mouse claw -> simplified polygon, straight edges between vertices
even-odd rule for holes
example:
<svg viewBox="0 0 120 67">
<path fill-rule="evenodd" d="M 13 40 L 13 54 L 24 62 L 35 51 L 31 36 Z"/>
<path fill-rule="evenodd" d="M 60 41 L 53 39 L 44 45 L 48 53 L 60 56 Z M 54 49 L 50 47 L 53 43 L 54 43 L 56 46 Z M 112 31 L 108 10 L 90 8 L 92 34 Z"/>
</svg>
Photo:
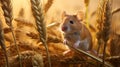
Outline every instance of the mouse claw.
<svg viewBox="0 0 120 67">
<path fill-rule="evenodd" d="M 63 44 L 67 45 L 65 44 L 67 44 L 67 40 L 65 39 L 64 38 Z"/>
</svg>

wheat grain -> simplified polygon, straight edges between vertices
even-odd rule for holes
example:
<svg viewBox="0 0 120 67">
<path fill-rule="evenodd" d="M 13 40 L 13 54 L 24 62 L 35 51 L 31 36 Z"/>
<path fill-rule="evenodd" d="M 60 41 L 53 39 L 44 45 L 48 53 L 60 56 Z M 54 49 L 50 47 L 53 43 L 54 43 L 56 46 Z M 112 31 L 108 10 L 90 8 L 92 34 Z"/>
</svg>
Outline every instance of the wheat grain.
<svg viewBox="0 0 120 67">
<path fill-rule="evenodd" d="M 20 17 L 24 17 L 24 9 L 22 7 L 21 10 L 19 12 L 18 16 Z"/>
<path fill-rule="evenodd" d="M 11 24 L 12 20 L 12 10 L 11 1 L 9 0 L 0 0 L 2 5 L 2 7 L 4 14 L 6 22 L 6 23 L 8 26 L 12 26 L 12 22 Z"/>
<path fill-rule="evenodd" d="M 85 5 L 88 6 L 89 4 L 89 0 L 84 0 Z"/>
</svg>

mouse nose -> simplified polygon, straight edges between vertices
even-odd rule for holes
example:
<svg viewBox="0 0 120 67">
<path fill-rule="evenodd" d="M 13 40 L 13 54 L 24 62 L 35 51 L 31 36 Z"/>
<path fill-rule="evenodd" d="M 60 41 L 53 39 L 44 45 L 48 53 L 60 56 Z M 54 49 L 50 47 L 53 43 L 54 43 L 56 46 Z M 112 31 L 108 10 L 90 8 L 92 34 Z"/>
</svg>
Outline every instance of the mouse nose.
<svg viewBox="0 0 120 67">
<path fill-rule="evenodd" d="M 66 25 L 65 27 L 62 27 L 62 31 L 66 31 L 67 29 Z"/>
</svg>

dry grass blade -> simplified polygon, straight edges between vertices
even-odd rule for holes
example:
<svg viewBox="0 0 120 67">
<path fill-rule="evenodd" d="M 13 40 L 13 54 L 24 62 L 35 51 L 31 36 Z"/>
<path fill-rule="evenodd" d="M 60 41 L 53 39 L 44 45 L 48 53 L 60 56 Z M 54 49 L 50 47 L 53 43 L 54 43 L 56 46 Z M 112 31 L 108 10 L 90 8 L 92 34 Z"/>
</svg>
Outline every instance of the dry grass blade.
<svg viewBox="0 0 120 67">
<path fill-rule="evenodd" d="M 6 24 L 10 27 L 14 41 L 15 46 L 16 46 L 19 57 L 20 61 L 20 67 L 22 67 L 22 65 L 19 51 L 18 47 L 16 43 L 16 39 L 14 33 L 13 34 L 12 21 L 13 17 L 12 16 L 12 9 L 11 0 L 0 0 L 2 5 L 2 10 L 3 8 L 4 15 L 6 22 Z"/>
<path fill-rule="evenodd" d="M 6 48 L 4 40 L 4 33 L 2 27 L 2 22 L 0 20 L 0 45 L 4 52 L 5 57 L 6 61 L 6 63 L 7 67 L 9 67 L 8 58 L 7 51 L 6 53 Z"/>
<path fill-rule="evenodd" d="M 120 12 L 120 8 L 118 8 L 112 11 L 112 15 L 113 15 L 118 12 Z"/>
<path fill-rule="evenodd" d="M 109 61 L 118 60 L 120 61 L 120 56 L 110 56 L 112 57 L 107 57 L 105 60 Z"/>
<path fill-rule="evenodd" d="M 31 6 L 33 13 L 34 18 L 35 16 L 37 29 L 39 33 L 40 39 L 45 46 L 48 58 L 49 66 L 51 67 L 51 63 L 50 58 L 48 47 L 46 41 L 47 41 L 46 38 L 46 28 L 44 20 L 43 11 L 41 7 L 38 5 L 40 5 L 40 1 L 38 0 L 31 0 Z"/>
<path fill-rule="evenodd" d="M 34 25 L 29 21 L 21 17 L 13 19 L 16 21 L 17 21 L 18 25 L 25 25 L 30 27 L 34 27 Z"/>
</svg>

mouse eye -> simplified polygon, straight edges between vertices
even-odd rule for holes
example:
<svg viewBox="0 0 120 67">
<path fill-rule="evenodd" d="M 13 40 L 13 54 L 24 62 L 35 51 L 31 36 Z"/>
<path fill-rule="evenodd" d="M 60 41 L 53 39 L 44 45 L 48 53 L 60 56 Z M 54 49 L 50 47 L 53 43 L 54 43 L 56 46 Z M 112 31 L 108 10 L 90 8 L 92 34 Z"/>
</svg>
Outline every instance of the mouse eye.
<svg viewBox="0 0 120 67">
<path fill-rule="evenodd" d="M 68 21 L 72 24 L 74 24 L 74 22 L 72 21 Z"/>
</svg>

